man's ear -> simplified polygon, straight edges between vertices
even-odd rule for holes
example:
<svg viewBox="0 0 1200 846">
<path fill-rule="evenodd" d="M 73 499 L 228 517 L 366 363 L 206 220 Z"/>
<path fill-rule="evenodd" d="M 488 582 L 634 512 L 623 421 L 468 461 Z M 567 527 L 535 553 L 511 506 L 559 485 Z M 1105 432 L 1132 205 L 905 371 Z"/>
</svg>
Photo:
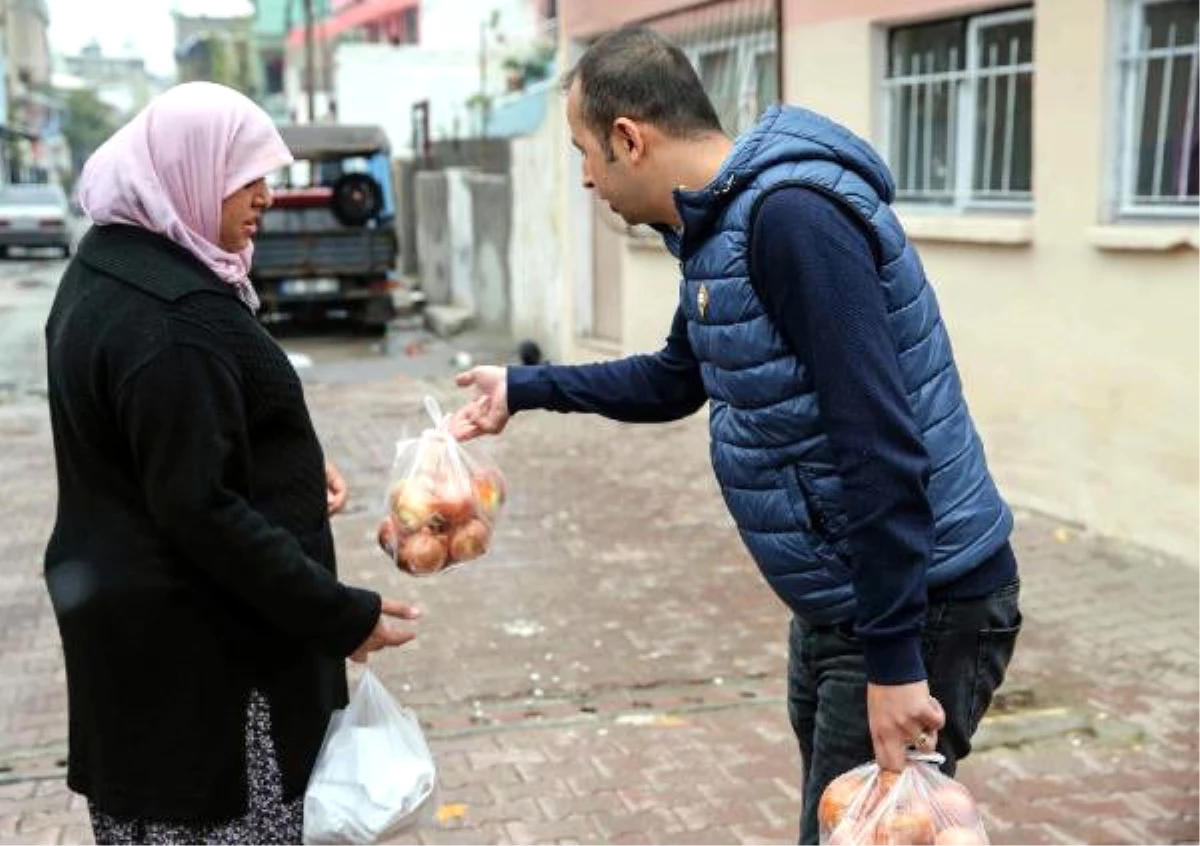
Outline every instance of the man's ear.
<svg viewBox="0 0 1200 846">
<path fill-rule="evenodd" d="M 614 121 L 611 136 L 614 150 L 619 150 L 632 163 L 637 163 L 644 159 L 646 152 L 646 136 L 641 126 L 635 121 L 629 118 L 621 117 Z"/>
</svg>

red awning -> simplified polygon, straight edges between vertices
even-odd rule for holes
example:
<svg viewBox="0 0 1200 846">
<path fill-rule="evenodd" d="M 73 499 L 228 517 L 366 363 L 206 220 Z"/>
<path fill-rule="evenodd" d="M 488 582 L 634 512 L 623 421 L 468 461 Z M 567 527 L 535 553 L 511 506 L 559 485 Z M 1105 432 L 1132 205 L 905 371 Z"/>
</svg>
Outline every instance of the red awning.
<svg viewBox="0 0 1200 846">
<path fill-rule="evenodd" d="M 418 7 L 421 0 L 364 0 L 351 6 L 345 7 L 332 16 L 314 24 L 314 38 L 319 41 L 331 39 L 342 32 L 371 24 Z M 304 26 L 292 28 L 288 36 L 289 46 L 298 47 L 304 44 L 305 35 Z"/>
</svg>

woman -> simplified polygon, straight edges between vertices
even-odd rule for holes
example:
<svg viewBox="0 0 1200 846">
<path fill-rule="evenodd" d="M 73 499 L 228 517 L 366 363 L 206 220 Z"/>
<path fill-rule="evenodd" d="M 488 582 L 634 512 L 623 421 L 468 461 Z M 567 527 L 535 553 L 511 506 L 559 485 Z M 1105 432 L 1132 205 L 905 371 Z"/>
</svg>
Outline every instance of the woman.
<svg viewBox="0 0 1200 846">
<path fill-rule="evenodd" d="M 256 320 L 257 297 L 248 279 L 253 237 L 271 197 L 264 178 L 293 159 L 268 116 L 247 98 L 220 85 L 190 82 L 163 93 L 91 156 L 79 180 L 78 199 L 94 223 L 64 275 L 46 327 L 51 411 L 59 485 L 57 521 L 45 555 L 46 577 L 65 651 L 70 717 L 69 787 L 88 797 L 97 843 L 301 842 L 303 792 L 332 712 L 347 699 L 344 659 L 412 640 L 393 618 L 416 619 L 416 609 L 338 582 L 328 513 L 344 501 L 344 486 L 324 458 L 307 411 L 300 383 L 286 356 Z"/>
</svg>

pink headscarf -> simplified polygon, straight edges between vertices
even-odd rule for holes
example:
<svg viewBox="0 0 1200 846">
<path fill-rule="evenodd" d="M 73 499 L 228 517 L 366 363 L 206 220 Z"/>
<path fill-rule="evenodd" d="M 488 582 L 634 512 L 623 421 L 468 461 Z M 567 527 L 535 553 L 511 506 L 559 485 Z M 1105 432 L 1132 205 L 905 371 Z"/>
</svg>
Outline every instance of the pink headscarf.
<svg viewBox="0 0 1200 846">
<path fill-rule="evenodd" d="M 177 85 L 157 97 L 89 157 L 78 182 L 77 194 L 80 205 L 96 225 L 131 224 L 163 235 L 191 252 L 221 279 L 236 288 L 240 298 L 255 310 L 259 300 L 248 277 L 253 249 L 251 245 L 235 254 L 219 247 L 222 200 L 244 186 L 293 161 L 293 157 L 268 114 L 248 98 L 231 88 L 208 82 L 193 82 Z"/>
</svg>

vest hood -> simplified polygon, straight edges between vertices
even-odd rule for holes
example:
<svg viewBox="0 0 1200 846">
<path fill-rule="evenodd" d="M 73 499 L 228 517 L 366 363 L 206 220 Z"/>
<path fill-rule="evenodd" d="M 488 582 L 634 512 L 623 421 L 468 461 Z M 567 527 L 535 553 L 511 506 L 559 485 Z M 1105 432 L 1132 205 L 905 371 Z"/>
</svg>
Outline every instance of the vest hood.
<svg viewBox="0 0 1200 846">
<path fill-rule="evenodd" d="M 890 204 L 894 198 L 895 184 L 888 167 L 872 147 L 846 128 L 819 114 L 800 107 L 775 105 L 769 108 L 755 127 L 739 139 L 715 178 L 704 188 L 697 191 L 675 190 L 675 199 L 684 225 L 682 243 L 670 232 L 662 232 L 669 248 L 677 254 L 689 252 L 698 239 L 703 239 L 725 207 L 726 203 L 763 173 L 781 164 L 800 161 L 832 163 L 859 176 L 882 203 Z"/>
</svg>

